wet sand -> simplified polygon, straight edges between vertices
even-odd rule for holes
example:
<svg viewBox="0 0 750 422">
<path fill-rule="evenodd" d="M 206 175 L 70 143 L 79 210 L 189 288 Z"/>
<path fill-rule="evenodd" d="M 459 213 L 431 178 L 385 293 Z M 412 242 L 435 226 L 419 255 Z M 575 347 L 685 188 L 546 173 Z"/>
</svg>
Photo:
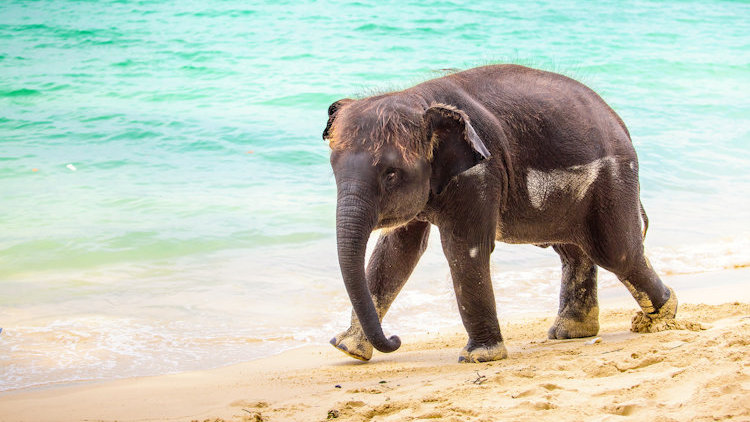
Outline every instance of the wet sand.
<svg viewBox="0 0 750 422">
<path fill-rule="evenodd" d="M 677 318 L 702 324 L 703 331 L 666 331 L 650 334 L 630 333 L 630 320 L 635 312 L 635 302 L 624 293 L 602 298 L 601 329 L 596 343 L 592 338 L 561 341 L 546 340 L 546 332 L 555 315 L 519 317 L 501 322 L 510 358 L 502 361 L 482 364 L 460 364 L 455 361 L 466 340 L 464 332 L 441 332 L 419 339 L 405 338 L 402 348 L 392 354 L 377 353 L 369 363 L 356 362 L 329 346 L 305 347 L 264 359 L 213 370 L 74 385 L 0 394 L 0 421 L 116 420 L 121 421 L 166 420 L 306 421 L 341 420 L 366 421 L 443 420 L 448 421 L 541 420 L 640 420 L 646 417 L 656 421 L 750 419 L 750 270 L 744 269 L 664 278 L 677 293 L 681 303 Z"/>
</svg>

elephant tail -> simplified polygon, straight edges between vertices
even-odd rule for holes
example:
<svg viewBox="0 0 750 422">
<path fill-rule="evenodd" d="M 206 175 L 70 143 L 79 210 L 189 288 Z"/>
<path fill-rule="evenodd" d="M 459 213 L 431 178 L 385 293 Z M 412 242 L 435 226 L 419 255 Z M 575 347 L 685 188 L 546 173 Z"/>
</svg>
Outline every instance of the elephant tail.
<svg viewBox="0 0 750 422">
<path fill-rule="evenodd" d="M 649 220 L 642 203 L 639 198 L 640 209 L 640 213 L 643 223 L 643 238 L 645 239 L 649 224 Z"/>
</svg>

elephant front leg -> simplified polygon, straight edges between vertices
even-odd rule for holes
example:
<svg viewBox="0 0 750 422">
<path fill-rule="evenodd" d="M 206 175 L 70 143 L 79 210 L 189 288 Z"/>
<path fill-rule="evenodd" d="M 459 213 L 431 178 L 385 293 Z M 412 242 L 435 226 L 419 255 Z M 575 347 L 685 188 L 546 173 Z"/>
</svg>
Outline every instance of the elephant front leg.
<svg viewBox="0 0 750 422">
<path fill-rule="evenodd" d="M 566 244 L 552 247 L 560 256 L 562 263 L 562 278 L 558 316 L 548 332 L 548 338 L 553 339 L 565 339 L 587 337 L 597 335 L 599 328 L 599 323 L 598 319 L 599 311 L 597 295 L 597 268 L 593 261 L 578 247 L 574 245 Z"/>
<path fill-rule="evenodd" d="M 352 310 L 351 323 L 349 328 L 341 332 L 330 340 L 330 344 L 351 357 L 363 361 L 367 361 L 371 359 L 373 351 L 373 347 L 365 335 L 356 315 Z M 373 294 L 373 301 L 381 322 L 388 307 L 380 303 Z"/>
<path fill-rule="evenodd" d="M 490 274 L 489 260 L 494 244 L 493 236 L 483 233 L 471 234 L 472 230 L 458 230 L 450 231 L 441 229 L 441 239 L 444 251 L 449 263 L 459 310 L 463 324 L 469 336 L 468 344 L 460 353 L 458 361 L 472 363 L 498 360 L 508 357 L 503 341 L 497 317 L 495 301 Z"/>
<path fill-rule="evenodd" d="M 370 258 L 366 272 L 368 286 L 379 317 L 381 321 L 410 275 L 417 263 L 426 248 L 429 235 L 430 223 L 419 221 L 413 221 L 392 231 L 382 233 Z M 367 361 L 372 357 L 373 347 L 366 337 L 358 320 L 356 314 L 352 311 L 351 327 L 335 336 L 330 342 L 336 348 L 356 359 Z"/>
</svg>

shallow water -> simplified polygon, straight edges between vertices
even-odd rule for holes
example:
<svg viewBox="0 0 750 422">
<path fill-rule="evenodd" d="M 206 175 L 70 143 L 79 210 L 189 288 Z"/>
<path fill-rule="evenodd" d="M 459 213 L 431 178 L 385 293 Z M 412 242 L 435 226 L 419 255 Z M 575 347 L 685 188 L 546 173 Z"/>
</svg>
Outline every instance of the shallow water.
<svg viewBox="0 0 750 422">
<path fill-rule="evenodd" d="M 334 229 L 335 188 L 326 145 L 320 138 L 330 102 L 369 91 L 404 87 L 441 74 L 441 69 L 462 68 L 494 61 L 511 61 L 565 73 L 596 89 L 626 121 L 639 154 L 643 200 L 652 222 L 647 244 L 653 265 L 662 273 L 697 272 L 748 264 L 750 170 L 750 19 L 748 3 L 723 1 L 617 3 L 529 2 L 516 6 L 480 0 L 467 5 L 450 2 L 388 4 L 362 1 L 335 5 L 318 2 L 248 2 L 66 1 L 4 1 L 0 6 L 0 323 L 0 391 L 82 379 L 101 379 L 205 368 L 257 357 L 308 342 L 323 342 L 347 325 L 349 309 L 336 264 Z M 554 252 L 527 246 L 498 245 L 492 260 L 500 315 L 526 310 L 555 311 L 559 273 Z M 434 233 L 431 246 L 386 321 L 386 331 L 407 336 L 458 324 L 448 271 Z M 604 288 L 620 288 L 610 274 L 601 276 Z"/>
</svg>

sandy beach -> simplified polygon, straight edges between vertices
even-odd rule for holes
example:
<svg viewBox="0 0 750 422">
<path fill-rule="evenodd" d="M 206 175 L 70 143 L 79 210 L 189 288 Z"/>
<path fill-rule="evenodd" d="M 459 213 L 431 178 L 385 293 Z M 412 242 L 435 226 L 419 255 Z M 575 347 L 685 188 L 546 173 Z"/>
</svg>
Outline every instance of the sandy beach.
<svg viewBox="0 0 750 422">
<path fill-rule="evenodd" d="M 443 420 L 450 421 L 540 420 L 640 420 L 646 417 L 659 421 L 750 419 L 750 272 L 747 268 L 710 273 L 666 277 L 665 281 L 677 291 L 681 301 L 678 319 L 701 323 L 703 331 L 678 330 L 646 334 L 630 333 L 629 326 L 636 307 L 625 293 L 602 297 L 601 330 L 597 338 L 556 341 L 546 340 L 546 331 L 555 315 L 527 315 L 501 322 L 509 353 L 507 360 L 481 364 L 457 364 L 456 357 L 466 338 L 462 331 L 434 333 L 419 339 L 405 338 L 401 349 L 390 355 L 377 353 L 368 364 L 352 360 L 329 346 L 304 347 L 268 358 L 212 370 L 11 392 L 0 395 L 0 421 L 133 421 L 156 420 L 195 421 L 320 421 L 328 419 L 363 421 Z"/>
</svg>

